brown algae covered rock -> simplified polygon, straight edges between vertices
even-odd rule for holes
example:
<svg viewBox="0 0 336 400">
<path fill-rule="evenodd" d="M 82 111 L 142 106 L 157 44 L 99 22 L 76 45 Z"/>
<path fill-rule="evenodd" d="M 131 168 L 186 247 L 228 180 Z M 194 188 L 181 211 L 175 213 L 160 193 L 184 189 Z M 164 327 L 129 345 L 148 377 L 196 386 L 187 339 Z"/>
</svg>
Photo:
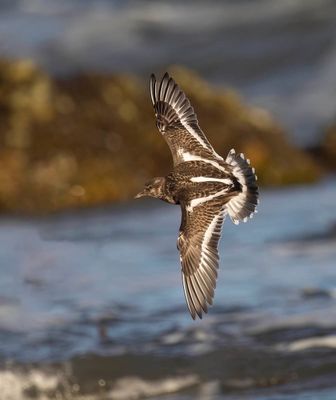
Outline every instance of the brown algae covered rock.
<svg viewBox="0 0 336 400">
<path fill-rule="evenodd" d="M 0 66 L 0 207 L 1 211 L 42 212 L 65 208 L 100 204 L 131 199 L 147 178 L 164 174 L 170 170 L 172 162 L 168 147 L 156 127 L 146 82 L 124 75 L 83 74 L 62 79 L 51 78 L 29 61 L 1 61 Z M 175 66 L 169 71 L 190 98 L 199 119 L 200 125 L 219 154 L 224 157 L 233 146 L 239 152 L 245 153 L 255 167 L 261 184 L 278 185 L 315 181 L 321 172 L 308 155 L 293 147 L 287 140 L 284 132 L 265 110 L 245 106 L 235 92 L 211 87 L 194 72 Z"/>
<path fill-rule="evenodd" d="M 321 148 L 320 150 L 323 157 L 323 161 L 327 166 L 328 167 L 334 170 L 336 169 L 336 123 L 334 123 L 327 128 L 325 135 L 322 141 Z"/>
</svg>

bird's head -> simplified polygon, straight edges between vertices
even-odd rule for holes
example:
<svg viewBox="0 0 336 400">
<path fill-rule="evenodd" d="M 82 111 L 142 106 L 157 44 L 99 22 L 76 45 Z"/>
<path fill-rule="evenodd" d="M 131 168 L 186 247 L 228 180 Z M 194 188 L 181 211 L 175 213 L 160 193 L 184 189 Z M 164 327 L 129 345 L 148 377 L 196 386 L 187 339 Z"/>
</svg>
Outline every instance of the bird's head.
<svg viewBox="0 0 336 400">
<path fill-rule="evenodd" d="M 161 177 L 157 177 L 150 180 L 150 181 L 146 183 L 144 189 L 135 196 L 136 199 L 142 197 L 148 196 L 149 197 L 161 198 L 164 192 L 165 178 Z"/>
</svg>

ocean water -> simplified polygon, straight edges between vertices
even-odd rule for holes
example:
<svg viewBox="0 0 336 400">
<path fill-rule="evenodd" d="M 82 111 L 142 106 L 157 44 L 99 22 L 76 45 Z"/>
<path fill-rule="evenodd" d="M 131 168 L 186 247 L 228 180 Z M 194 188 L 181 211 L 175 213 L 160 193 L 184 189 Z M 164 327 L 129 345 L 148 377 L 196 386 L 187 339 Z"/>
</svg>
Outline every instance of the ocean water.
<svg viewBox="0 0 336 400">
<path fill-rule="evenodd" d="M 138 399 L 142 398 L 183 399 L 286 399 L 336 399 L 336 213 L 336 180 L 331 178 L 316 185 L 262 191 L 259 212 L 252 220 L 237 227 L 227 219 L 220 244 L 221 264 L 214 305 L 202 321 L 193 321 L 189 315 L 184 301 L 176 242 L 180 216 L 180 208 L 159 201 L 141 200 L 118 206 L 57 214 L 48 217 L 30 218 L 1 217 L 0 225 L 0 400 L 43 399 Z"/>
<path fill-rule="evenodd" d="M 336 66 L 336 2 L 332 0 L 228 0 L 193 1 L 106 0 L 2 0 L 0 4 L 0 56 L 31 57 L 50 72 L 61 74 L 68 74 L 75 71 L 92 70 L 136 73 L 147 79 L 150 73 L 164 71 L 170 64 L 182 64 L 195 70 L 216 86 L 230 86 L 238 90 L 249 103 L 269 109 L 287 128 L 292 138 L 301 145 L 315 143 L 320 137 L 325 126 L 335 119 L 335 108 L 336 82 L 334 78 Z"/>
</svg>

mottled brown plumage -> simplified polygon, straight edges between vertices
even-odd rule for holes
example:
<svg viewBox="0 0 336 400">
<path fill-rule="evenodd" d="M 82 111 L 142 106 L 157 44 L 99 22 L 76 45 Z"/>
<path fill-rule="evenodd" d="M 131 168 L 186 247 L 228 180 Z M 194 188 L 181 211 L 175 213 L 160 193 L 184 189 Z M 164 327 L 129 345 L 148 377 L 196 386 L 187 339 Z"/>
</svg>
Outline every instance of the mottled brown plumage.
<svg viewBox="0 0 336 400">
<path fill-rule="evenodd" d="M 255 212 L 258 201 L 258 190 L 255 173 L 243 155 L 231 150 L 225 160 L 217 154 L 198 125 L 197 117 L 188 99 L 171 77 L 166 73 L 159 83 L 152 74 L 150 81 L 150 91 L 158 128 L 168 144 L 173 157 L 174 168 L 167 176 L 152 179 L 136 197 L 149 196 L 156 197 L 173 204 L 181 204 L 182 218 L 177 244 L 180 254 L 183 284 L 187 305 L 193 319 L 197 316 L 201 318 L 213 301 L 219 263 L 218 245 L 224 220 L 228 213 L 234 223 L 247 220 Z"/>
</svg>

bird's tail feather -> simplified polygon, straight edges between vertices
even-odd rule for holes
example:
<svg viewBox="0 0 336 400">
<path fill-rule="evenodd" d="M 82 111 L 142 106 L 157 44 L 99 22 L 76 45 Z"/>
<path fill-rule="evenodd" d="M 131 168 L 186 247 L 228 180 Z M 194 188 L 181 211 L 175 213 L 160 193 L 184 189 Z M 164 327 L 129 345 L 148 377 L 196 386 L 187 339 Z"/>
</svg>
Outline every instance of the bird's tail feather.
<svg viewBox="0 0 336 400">
<path fill-rule="evenodd" d="M 227 155 L 226 162 L 233 167 L 233 173 L 243 188 L 240 193 L 229 201 L 227 205 L 228 213 L 232 221 L 237 224 L 241 221 L 247 222 L 248 218 L 252 218 L 253 214 L 257 212 L 256 209 L 258 202 L 258 195 L 259 197 L 258 187 L 256 183 L 257 179 L 254 168 L 250 167 L 250 161 L 244 157 L 243 153 L 236 154 L 233 148 Z"/>
</svg>

